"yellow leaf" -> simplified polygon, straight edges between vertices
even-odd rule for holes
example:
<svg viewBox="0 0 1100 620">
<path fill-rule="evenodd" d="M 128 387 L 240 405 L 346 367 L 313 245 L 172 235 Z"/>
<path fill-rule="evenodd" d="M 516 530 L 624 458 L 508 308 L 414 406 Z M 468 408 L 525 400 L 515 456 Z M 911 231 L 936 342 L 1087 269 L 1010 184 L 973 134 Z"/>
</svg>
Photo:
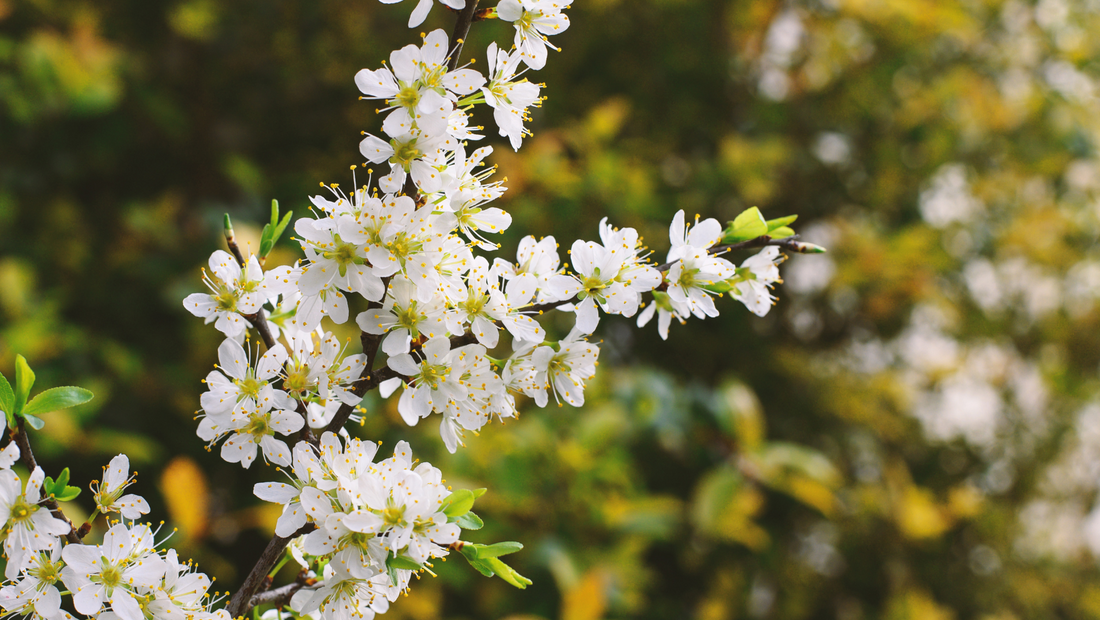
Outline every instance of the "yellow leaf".
<svg viewBox="0 0 1100 620">
<path fill-rule="evenodd" d="M 905 489 L 896 508 L 897 512 L 896 517 L 899 528 L 904 535 L 912 539 L 934 538 L 939 536 L 952 526 L 951 520 L 940 508 L 932 495 L 928 490 L 913 485 Z"/>
<path fill-rule="evenodd" d="M 598 620 L 602 618 L 607 606 L 606 593 L 606 577 L 603 571 L 598 569 L 592 569 L 585 574 L 577 585 L 564 593 L 561 620 Z"/>
<path fill-rule="evenodd" d="M 208 498 L 207 483 L 201 470 L 192 459 L 181 456 L 172 460 L 163 471 L 160 483 L 161 491 L 166 501 L 170 517 L 177 527 L 185 540 L 194 540 L 202 537 L 207 527 L 208 507 Z"/>
</svg>

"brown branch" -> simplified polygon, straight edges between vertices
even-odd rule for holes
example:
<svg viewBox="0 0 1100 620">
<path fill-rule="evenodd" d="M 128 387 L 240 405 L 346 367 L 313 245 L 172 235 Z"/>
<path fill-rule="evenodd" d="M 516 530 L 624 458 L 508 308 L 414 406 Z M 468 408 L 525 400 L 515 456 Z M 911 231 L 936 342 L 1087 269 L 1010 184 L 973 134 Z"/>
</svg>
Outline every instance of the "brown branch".
<svg viewBox="0 0 1100 620">
<path fill-rule="evenodd" d="M 251 610 L 253 597 L 264 581 L 268 574 L 280 558 L 291 540 L 308 533 L 316 529 L 316 525 L 308 523 L 285 539 L 275 534 L 246 578 L 240 589 L 235 593 L 226 609 L 232 618 L 237 618 L 246 614 Z"/>
<path fill-rule="evenodd" d="M 451 42 L 454 47 L 448 65 L 448 70 L 453 71 L 457 69 L 459 62 L 464 41 L 468 34 L 471 25 L 477 12 L 477 7 L 479 0 L 466 0 L 466 6 L 458 12 L 455 26 L 450 39 Z"/>
<path fill-rule="evenodd" d="M 250 609 L 260 605 L 271 604 L 277 607 L 282 607 L 288 604 L 294 594 L 307 585 L 300 581 L 295 581 L 294 583 L 288 584 L 275 589 L 259 593 L 253 596 L 248 606 L 244 613 L 247 613 Z"/>
<path fill-rule="evenodd" d="M 16 442 L 20 450 L 20 457 L 26 467 L 33 472 L 38 466 L 35 458 L 26 432 L 24 419 L 20 417 L 17 424 L 17 428 L 11 434 L 12 440 Z M 74 544 L 80 544 L 81 540 L 71 520 L 64 515 L 56 501 L 51 497 L 47 497 L 43 495 L 41 502 L 56 517 L 69 525 L 70 531 L 64 536 L 68 542 Z"/>
</svg>

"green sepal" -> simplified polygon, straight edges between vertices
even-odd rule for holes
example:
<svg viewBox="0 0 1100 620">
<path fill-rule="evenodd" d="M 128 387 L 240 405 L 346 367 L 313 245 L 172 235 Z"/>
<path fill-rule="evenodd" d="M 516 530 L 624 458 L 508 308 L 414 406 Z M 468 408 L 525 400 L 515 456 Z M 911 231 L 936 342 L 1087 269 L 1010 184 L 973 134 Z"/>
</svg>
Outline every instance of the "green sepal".
<svg viewBox="0 0 1100 620">
<path fill-rule="evenodd" d="M 0 372 L 0 411 L 2 411 L 7 415 L 12 415 L 14 407 L 15 397 L 14 392 L 10 384 L 4 375 Z"/>
<path fill-rule="evenodd" d="M 447 498 L 447 502 L 442 511 L 450 518 L 456 518 L 465 514 L 473 507 L 475 496 L 472 491 L 466 489 L 462 489 L 453 493 Z"/>
<path fill-rule="evenodd" d="M 12 415 L 19 415 L 22 411 L 35 381 L 35 375 L 22 355 L 16 355 L 16 370 L 15 374 L 16 382 L 14 393 L 15 400 L 12 409 Z"/>
<path fill-rule="evenodd" d="M 94 397 L 92 392 L 83 388 L 72 386 L 62 386 L 43 391 L 34 397 L 26 406 L 23 411 L 23 415 L 45 413 L 64 409 L 85 403 Z"/>
<path fill-rule="evenodd" d="M 474 530 L 481 529 L 484 525 L 483 520 L 472 511 L 470 511 L 456 518 L 453 522 L 463 529 Z"/>
<path fill-rule="evenodd" d="M 768 225 L 757 207 L 753 207 L 738 215 L 724 232 L 723 243 L 733 243 L 752 239 L 768 234 Z"/>
<path fill-rule="evenodd" d="M 793 215 L 766 221 L 770 237 L 771 236 L 775 237 L 771 233 L 781 228 L 787 227 L 792 223 L 797 220 L 798 216 L 796 215 Z"/>
</svg>

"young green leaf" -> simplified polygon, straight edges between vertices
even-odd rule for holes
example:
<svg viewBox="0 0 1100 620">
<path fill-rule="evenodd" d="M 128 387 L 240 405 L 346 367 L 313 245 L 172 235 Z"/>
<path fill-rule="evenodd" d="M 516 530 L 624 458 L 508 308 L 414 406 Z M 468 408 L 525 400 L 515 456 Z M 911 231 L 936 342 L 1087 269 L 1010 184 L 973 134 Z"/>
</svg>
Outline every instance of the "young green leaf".
<svg viewBox="0 0 1100 620">
<path fill-rule="evenodd" d="M 775 231 L 777 229 L 788 226 L 792 223 L 797 220 L 798 215 L 793 215 L 766 221 L 769 232 L 771 237 L 771 231 Z"/>
<path fill-rule="evenodd" d="M 274 229 L 273 240 L 277 242 L 283 233 L 292 219 L 293 211 L 289 211 L 278 224 Z"/>
<path fill-rule="evenodd" d="M 70 473 L 68 468 L 64 468 L 59 474 L 56 481 L 56 486 L 60 488 L 64 488 L 68 483 L 70 479 Z"/>
<path fill-rule="evenodd" d="M 471 491 L 473 494 L 475 499 L 479 498 L 487 492 L 487 488 L 478 488 L 480 489 L 475 489 Z"/>
<path fill-rule="evenodd" d="M 35 380 L 35 375 L 22 355 L 16 355 L 16 369 L 15 376 L 16 380 L 15 391 L 15 400 L 12 409 L 12 415 L 18 415 L 23 409 Z"/>
<path fill-rule="evenodd" d="M 726 230 L 723 239 L 723 243 L 731 243 L 753 239 L 768 233 L 768 225 L 757 207 L 753 207 L 739 214 Z"/>
<path fill-rule="evenodd" d="M 277 199 L 272 199 L 271 206 L 271 213 L 270 224 L 273 228 L 277 225 L 279 218 L 279 205 Z"/>
<path fill-rule="evenodd" d="M 508 583 L 519 589 L 524 589 L 533 582 L 523 576 L 496 557 L 484 560 L 488 565 L 497 575 Z"/>
<path fill-rule="evenodd" d="M 14 407 L 15 396 L 11 386 L 6 378 L 1 372 L 0 375 L 0 411 L 7 413 L 11 413 Z"/>
<path fill-rule="evenodd" d="M 31 414 L 23 413 L 22 417 L 27 421 L 25 422 L 35 430 L 41 430 L 44 426 L 44 421 L 40 418 L 36 416 Z"/>
<path fill-rule="evenodd" d="M 485 525 L 481 518 L 472 511 L 470 511 L 458 517 L 454 521 L 461 529 L 476 530 L 480 529 Z"/>
<path fill-rule="evenodd" d="M 398 555 L 399 556 L 389 556 L 387 559 L 387 565 L 397 569 L 412 570 L 419 570 L 424 567 L 407 557 Z"/>
<path fill-rule="evenodd" d="M 474 503 L 475 497 L 471 490 L 462 489 L 453 493 L 447 498 L 448 502 L 442 511 L 450 518 L 455 518 L 467 513 L 472 507 Z"/>
<path fill-rule="evenodd" d="M 54 495 L 54 499 L 58 501 L 72 501 L 80 496 L 80 489 L 77 487 L 65 487 L 65 490 Z"/>
<path fill-rule="evenodd" d="M 780 239 L 789 237 L 794 235 L 795 231 L 788 227 L 782 226 L 784 227 L 779 227 L 773 230 L 769 231 L 769 236 L 774 239 Z"/>
<path fill-rule="evenodd" d="M 479 559 L 493 558 L 514 553 L 523 549 L 523 544 L 512 541 L 502 542 L 489 545 L 478 545 L 476 551 Z"/>
<path fill-rule="evenodd" d="M 93 398 L 93 393 L 86 389 L 73 386 L 62 386 L 43 391 L 30 401 L 23 410 L 23 414 L 37 414 L 50 412 L 68 408 L 87 402 Z"/>
</svg>

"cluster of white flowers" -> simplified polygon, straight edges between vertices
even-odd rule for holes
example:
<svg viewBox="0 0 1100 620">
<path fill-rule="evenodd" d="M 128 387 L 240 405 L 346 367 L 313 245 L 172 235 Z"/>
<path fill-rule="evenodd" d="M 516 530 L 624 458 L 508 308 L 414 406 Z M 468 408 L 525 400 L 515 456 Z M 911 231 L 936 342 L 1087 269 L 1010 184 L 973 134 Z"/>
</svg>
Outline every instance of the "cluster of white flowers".
<svg viewBox="0 0 1100 620">
<path fill-rule="evenodd" d="M 521 239 L 515 262 L 474 254 L 500 248 L 490 237 L 509 228 L 512 216 L 489 204 L 504 195 L 503 181 L 489 181 L 496 168 L 483 167 L 492 147 L 467 152 L 468 141 L 480 138 L 469 111 L 481 103 L 490 106 L 500 133 L 517 151 L 527 135 L 528 110 L 541 104 L 541 86 L 521 77 L 546 65 L 550 36 L 567 30 L 569 0 L 503 0 L 478 16 L 512 22 L 516 32 L 511 52 L 488 45 L 488 75 L 457 65 L 453 43 L 441 29 L 422 36 L 424 43 L 395 50 L 381 70 L 362 69 L 354 78 L 365 99 L 384 102 L 383 138 L 367 133 L 359 150 L 373 164 L 390 164 L 384 175 L 346 193 L 333 183 L 327 196 L 312 196 L 314 215 L 293 224 L 304 260 L 265 270 L 265 256 L 290 219 L 264 231 L 263 256 L 241 256 L 226 222 L 232 253 L 214 251 L 203 279 L 210 292 L 188 295 L 183 307 L 223 333 L 216 367 L 204 380 L 197 434 L 226 460 L 248 468 L 256 458 L 289 468 L 290 483 L 262 482 L 253 489 L 258 498 L 284 505 L 274 533 L 293 540 L 286 552 L 301 564 L 306 577 L 285 593 L 295 614 L 330 620 L 372 619 L 408 587 L 411 577 L 457 548 L 483 575 L 498 575 L 519 588 L 531 583 L 497 558 L 522 548 L 517 542 L 482 545 L 460 541 L 460 528 L 478 529 L 482 522 L 470 510 L 479 492 L 447 488 L 438 468 L 412 460 L 409 444 L 399 441 L 392 457 L 375 463 L 377 445 L 352 438 L 340 424 L 355 417 L 366 390 L 377 388 L 385 399 L 399 390 L 398 412 L 409 426 L 438 413 L 441 437 L 451 453 L 490 420 L 516 417 L 518 395 L 544 408 L 551 400 L 580 407 L 598 364 L 599 346 L 587 340 L 605 314 L 637 317 L 641 326 L 657 314 L 660 336 L 667 338 L 670 321 L 718 316 L 713 297 L 728 294 L 762 317 L 772 305 L 771 285 L 778 281 L 779 250 L 769 246 L 737 267 L 722 257 L 724 239 L 748 239 L 785 226 L 781 221 L 749 221 L 751 233 L 707 219 L 687 228 L 682 210 L 672 221 L 667 265 L 653 265 L 637 231 L 600 222 L 599 241 L 576 240 L 569 251 L 571 265 L 562 262 L 554 237 Z M 96 516 L 119 514 L 98 545 L 81 542 L 91 524 L 75 530 L 46 495 L 71 500 L 80 490 L 67 486 L 68 472 L 54 482 L 36 466 L 25 483 L 10 469 L 21 453 L 13 441 L 0 452 L 0 533 L 7 561 L 0 605 L 5 613 L 54 620 L 71 619 L 60 598 L 69 593 L 74 611 L 106 620 L 229 620 L 229 610 L 214 611 L 209 578 L 158 545 L 153 529 L 135 521 L 150 511 L 144 498 L 124 491 L 134 482 L 126 455 L 115 456 L 92 488 Z M 575 314 L 573 327 L 564 339 L 554 339 L 535 318 L 552 308 Z M 365 352 L 350 354 L 322 321 L 345 324 L 354 314 Z M 419 0 L 408 24 L 422 24 L 434 1 Z M 230 608 L 245 613 L 253 601 L 249 590 Z M 255 353 L 250 327 L 256 329 L 267 350 Z M 466 0 L 439 0 L 452 9 L 466 9 Z"/>
<path fill-rule="evenodd" d="M 0 606 L 6 614 L 55 620 L 72 619 L 72 614 L 62 609 L 61 584 L 70 595 L 76 612 L 106 620 L 229 620 L 228 612 L 211 610 L 214 602 L 207 593 L 212 580 L 189 564 L 181 564 L 175 550 L 159 551 L 154 529 L 132 521 L 150 510 L 146 501 L 138 495 L 122 493 L 134 481 L 128 472 L 129 462 L 125 455 L 117 455 L 104 470 L 104 480 L 92 486 L 97 513 L 119 512 L 127 522 L 117 521 L 105 534 L 101 544 L 64 544 L 64 537 L 71 534 L 71 525 L 53 515 L 42 503 L 44 472 L 36 467 L 23 487 L 20 478 L 9 468 L 19 456 L 19 448 L 12 442 L 0 455 L 0 517 L 4 522 L 2 533 L 7 564 L 5 572 L 6 583 L 0 589 Z"/>
<path fill-rule="evenodd" d="M 455 523 L 458 513 L 448 516 L 452 493 L 444 484 L 440 471 L 427 463 L 414 462 L 407 442 L 398 443 L 391 458 L 374 463 L 378 445 L 356 439 L 342 440 L 331 432 L 321 436 L 319 449 L 304 441 L 295 445 L 291 483 L 259 483 L 254 491 L 260 499 L 284 505 L 276 527 L 276 535 L 289 537 L 309 522 L 317 528 L 303 537 L 298 554 L 305 567 L 315 562 L 324 565 L 322 585 L 300 590 L 291 601 L 291 608 L 302 615 L 320 613 L 322 618 L 372 617 L 385 611 L 408 584 L 414 571 L 427 567 L 430 560 L 448 555 L 448 546 L 459 541 L 460 526 Z"/>
</svg>

